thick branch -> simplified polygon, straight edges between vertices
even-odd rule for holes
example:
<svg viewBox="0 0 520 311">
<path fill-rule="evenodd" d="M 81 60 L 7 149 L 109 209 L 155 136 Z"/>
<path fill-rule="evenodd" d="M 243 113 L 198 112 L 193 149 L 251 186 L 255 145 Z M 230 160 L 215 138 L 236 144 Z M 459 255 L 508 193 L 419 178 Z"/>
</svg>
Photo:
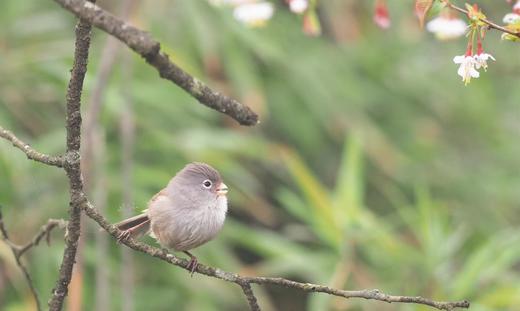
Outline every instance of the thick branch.
<svg viewBox="0 0 520 311">
<path fill-rule="evenodd" d="M 0 205 L 0 230 L 3 239 L 10 248 L 13 255 L 17 264 L 21 270 L 27 282 L 31 292 L 34 298 L 37 310 L 41 310 L 41 306 L 38 294 L 28 270 L 21 260 L 21 256 L 28 250 L 34 246 L 38 245 L 43 236 L 47 236 L 47 240 L 49 243 L 49 235 L 53 228 L 57 227 L 63 228 L 66 222 L 63 220 L 58 220 L 50 219 L 31 240 L 26 244 L 22 246 L 18 246 L 9 240 L 9 235 L 6 228 L 4 224 Z"/>
<path fill-rule="evenodd" d="M 491 28 L 517 37 L 520 38 L 520 32 L 515 32 L 510 30 L 505 27 L 499 25 L 485 18 L 482 18 L 479 20 L 486 24 Z M 468 15 L 468 11 L 464 9 L 452 4 L 449 0 L 440 0 L 444 3 L 450 8 L 466 15 L 467 16 Z"/>
<path fill-rule="evenodd" d="M 430 306 L 442 310 L 446 310 L 450 311 L 456 308 L 469 308 L 469 301 L 445 302 L 435 301 L 418 296 L 414 297 L 408 296 L 396 296 L 383 293 L 376 289 L 353 291 L 342 290 L 316 284 L 296 282 L 282 278 L 260 277 L 248 277 L 224 271 L 220 269 L 203 265 L 199 263 L 195 271 L 198 273 L 238 284 L 244 289 L 244 284 L 268 284 L 292 288 L 308 292 L 319 292 L 346 298 L 361 298 L 386 302 L 390 303 L 395 302 L 420 304 Z M 188 260 L 182 259 L 175 256 L 162 249 L 156 248 L 134 240 L 128 239 L 120 242 L 133 249 L 142 252 L 189 271 L 188 264 Z M 89 202 L 85 202 L 82 207 L 86 214 L 100 225 L 104 229 L 117 239 L 121 232 L 115 227 L 110 224 L 106 220 Z M 253 308 L 251 297 L 247 296 L 251 308 Z"/>
<path fill-rule="evenodd" d="M 182 88 L 200 102 L 208 107 L 230 116 L 241 124 L 250 126 L 258 123 L 258 115 L 248 107 L 242 104 L 237 101 L 211 89 L 207 85 L 193 77 L 169 60 L 168 54 L 160 51 L 160 44 L 147 33 L 124 22 L 97 6 L 83 0 L 53 0 L 66 9 L 73 13 L 78 17 L 88 21 L 98 28 L 116 37 L 144 58 L 151 65 L 157 69 L 161 77 L 171 81 Z"/>
<path fill-rule="evenodd" d="M 4 138 L 12 143 L 12 145 L 16 147 L 26 154 L 27 158 L 49 165 L 53 166 L 62 167 L 63 165 L 63 158 L 59 156 L 52 156 L 39 152 L 34 149 L 29 145 L 18 138 L 11 132 L 7 130 L 0 126 L 0 137 Z"/>
<path fill-rule="evenodd" d="M 62 309 L 63 303 L 68 291 L 68 286 L 71 280 L 80 234 L 81 220 L 81 210 L 80 205 L 86 200 L 83 190 L 83 184 L 81 176 L 80 161 L 81 125 L 81 95 L 83 87 L 83 83 L 86 72 L 90 42 L 91 26 L 89 22 L 81 19 L 77 24 L 75 32 L 76 38 L 74 56 L 74 61 L 66 97 L 66 124 L 67 138 L 66 140 L 67 150 L 64 168 L 69 179 L 70 203 L 69 215 L 70 214 L 65 241 L 65 248 L 57 282 L 52 292 L 52 296 L 49 302 L 49 310 L 54 311 L 58 311 Z"/>
</svg>

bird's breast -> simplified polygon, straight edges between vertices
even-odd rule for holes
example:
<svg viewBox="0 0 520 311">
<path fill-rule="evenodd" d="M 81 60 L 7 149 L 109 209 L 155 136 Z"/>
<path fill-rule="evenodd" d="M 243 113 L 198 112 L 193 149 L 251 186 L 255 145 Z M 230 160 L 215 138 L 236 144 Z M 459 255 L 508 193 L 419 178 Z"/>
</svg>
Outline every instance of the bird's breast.
<svg viewBox="0 0 520 311">
<path fill-rule="evenodd" d="M 149 214 L 151 221 L 152 230 L 161 245 L 180 251 L 192 249 L 205 243 L 214 238 L 221 229 L 224 223 L 227 211 L 227 200 L 225 196 L 217 196 L 215 200 L 210 200 L 206 204 L 194 206 L 189 206 L 185 203 L 180 203 L 169 199 L 169 202 L 161 201 L 149 208 Z M 183 204 L 181 208 L 177 204 Z"/>
</svg>

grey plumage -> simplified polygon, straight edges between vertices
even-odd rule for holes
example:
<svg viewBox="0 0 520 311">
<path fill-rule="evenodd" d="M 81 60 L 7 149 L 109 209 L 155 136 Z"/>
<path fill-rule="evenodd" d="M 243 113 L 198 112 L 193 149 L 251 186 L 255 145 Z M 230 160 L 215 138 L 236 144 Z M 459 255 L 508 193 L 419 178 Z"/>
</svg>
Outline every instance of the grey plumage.
<svg viewBox="0 0 520 311">
<path fill-rule="evenodd" d="M 227 199 L 225 195 L 227 189 L 219 173 L 209 165 L 202 163 L 190 163 L 172 178 L 165 189 L 156 194 L 148 203 L 148 208 L 146 212 L 128 219 L 116 224 L 118 228 L 125 231 L 125 237 L 130 236 L 135 238 L 147 233 L 151 233 L 163 247 L 171 248 L 177 251 L 187 251 L 203 244 L 214 238 L 221 229 L 224 223 L 227 210 Z"/>
</svg>

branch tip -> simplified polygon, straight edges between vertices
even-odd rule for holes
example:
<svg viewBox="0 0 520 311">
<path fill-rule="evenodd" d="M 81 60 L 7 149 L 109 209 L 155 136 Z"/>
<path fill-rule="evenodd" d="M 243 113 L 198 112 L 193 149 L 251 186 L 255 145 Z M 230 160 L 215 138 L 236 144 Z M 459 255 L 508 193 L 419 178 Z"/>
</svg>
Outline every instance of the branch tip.
<svg viewBox="0 0 520 311">
<path fill-rule="evenodd" d="M 83 0 L 53 0 L 64 8 L 83 20 L 87 21 L 96 27 L 117 38 L 145 59 L 147 63 L 154 67 L 158 72 L 160 77 L 169 80 L 180 87 L 196 99 L 202 104 L 210 108 L 225 114 L 236 120 L 240 125 L 252 126 L 257 124 L 259 117 L 251 108 L 231 98 L 213 90 L 208 86 L 189 74 L 179 67 L 169 59 L 168 55 L 160 50 L 160 43 L 152 38 L 149 33 L 128 24 L 94 4 L 88 4 Z"/>
<path fill-rule="evenodd" d="M 50 166 L 63 167 L 64 161 L 62 156 L 53 156 L 42 153 L 35 150 L 31 146 L 20 139 L 10 131 L 5 129 L 0 125 L 0 136 L 11 143 L 15 147 L 22 151 L 22 152 L 26 154 L 27 158 Z"/>
</svg>

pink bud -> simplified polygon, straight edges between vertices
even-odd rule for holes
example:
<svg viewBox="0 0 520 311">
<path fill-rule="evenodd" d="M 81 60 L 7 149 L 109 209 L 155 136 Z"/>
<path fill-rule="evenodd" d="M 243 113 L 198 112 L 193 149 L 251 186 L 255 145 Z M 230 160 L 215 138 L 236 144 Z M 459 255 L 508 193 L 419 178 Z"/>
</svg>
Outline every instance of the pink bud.
<svg viewBox="0 0 520 311">
<path fill-rule="evenodd" d="M 387 29 L 391 26 L 391 22 L 387 5 L 386 0 L 376 0 L 376 2 L 374 10 L 373 20 L 376 25 L 383 29 Z"/>
<path fill-rule="evenodd" d="M 520 15 L 520 0 L 518 1 L 517 1 L 513 7 L 513 12 Z"/>
</svg>

